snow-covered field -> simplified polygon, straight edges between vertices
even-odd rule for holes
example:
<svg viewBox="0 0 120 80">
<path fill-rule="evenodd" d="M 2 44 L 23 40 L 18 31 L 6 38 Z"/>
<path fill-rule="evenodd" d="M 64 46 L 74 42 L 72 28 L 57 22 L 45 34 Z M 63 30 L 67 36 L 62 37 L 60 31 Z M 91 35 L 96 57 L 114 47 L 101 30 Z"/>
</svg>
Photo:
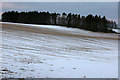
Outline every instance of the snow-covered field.
<svg viewBox="0 0 120 80">
<path fill-rule="evenodd" d="M 117 78 L 118 76 L 118 34 L 108 33 L 97 33 L 78 29 L 66 28 L 58 26 L 42 25 L 37 25 L 10 23 L 0 23 L 1 24 L 3 24 L 2 37 L 2 47 L 3 45 L 2 54 L 2 64 L 0 72 L 1 73 L 3 78 L 5 77 L 24 78 L 28 77 L 43 78 L 84 78 L 82 77 L 91 78 Z"/>
</svg>

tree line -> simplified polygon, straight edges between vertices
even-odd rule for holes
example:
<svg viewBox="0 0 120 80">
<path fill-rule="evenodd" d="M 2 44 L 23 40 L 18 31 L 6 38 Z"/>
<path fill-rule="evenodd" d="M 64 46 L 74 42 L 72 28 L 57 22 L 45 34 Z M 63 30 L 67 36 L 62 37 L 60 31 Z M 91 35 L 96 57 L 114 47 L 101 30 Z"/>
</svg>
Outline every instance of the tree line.
<svg viewBox="0 0 120 80">
<path fill-rule="evenodd" d="M 109 29 L 112 28 L 113 28 L 117 27 L 116 22 L 111 21 L 106 19 L 106 17 L 105 16 L 101 17 L 100 15 L 98 16 L 99 15 L 92 16 L 94 15 L 90 14 L 89 15 L 85 17 L 86 16 L 82 16 L 79 14 L 74 14 L 70 13 L 66 14 L 64 11 L 62 14 L 57 13 L 41 12 L 35 11 L 23 12 L 11 11 L 7 11 L 9 12 L 4 12 L 2 15 L 2 22 L 9 22 L 20 23 L 33 24 L 37 24 L 52 25 L 58 25 L 74 28 L 78 28 L 92 31 L 97 32 L 111 32 L 113 31 Z"/>
</svg>

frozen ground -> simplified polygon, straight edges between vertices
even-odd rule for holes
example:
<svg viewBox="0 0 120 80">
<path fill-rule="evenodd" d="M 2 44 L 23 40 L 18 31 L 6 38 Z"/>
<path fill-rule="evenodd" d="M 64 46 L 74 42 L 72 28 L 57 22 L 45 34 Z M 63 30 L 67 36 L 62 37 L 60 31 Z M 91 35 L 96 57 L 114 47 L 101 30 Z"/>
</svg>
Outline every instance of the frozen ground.
<svg viewBox="0 0 120 80">
<path fill-rule="evenodd" d="M 7 23 L 3 23 L 2 38 L 2 47 L 3 45 L 2 54 L 2 64 L 0 72 L 1 73 L 3 78 L 5 77 L 24 78 L 28 77 L 43 78 L 84 78 L 82 77 L 91 78 L 117 78 L 118 76 L 118 40 L 118 36 L 117 34 L 105 33 L 96 33 L 88 31 L 76 29 L 60 27 L 60 26 L 41 25 L 19 24 Z"/>
</svg>

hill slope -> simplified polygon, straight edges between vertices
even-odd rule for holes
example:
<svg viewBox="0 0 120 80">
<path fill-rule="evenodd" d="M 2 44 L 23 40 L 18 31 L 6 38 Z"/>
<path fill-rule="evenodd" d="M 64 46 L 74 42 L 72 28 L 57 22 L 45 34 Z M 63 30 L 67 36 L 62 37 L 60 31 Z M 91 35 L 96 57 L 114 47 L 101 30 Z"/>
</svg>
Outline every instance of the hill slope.
<svg viewBox="0 0 120 80">
<path fill-rule="evenodd" d="M 66 28 L 58 26 L 46 25 L 36 25 L 28 24 L 8 23 L 1 23 L 3 27 L 2 34 L 3 38 L 2 39 L 3 50 L 2 55 L 2 67 L 0 72 L 3 73 L 1 77 L 16 77 L 14 78 L 22 77 L 27 78 L 25 77 L 46 78 L 81 78 L 85 77 L 90 78 L 117 78 L 118 76 L 118 40 L 118 36 L 117 34 L 109 33 L 97 33 L 78 29 Z"/>
</svg>

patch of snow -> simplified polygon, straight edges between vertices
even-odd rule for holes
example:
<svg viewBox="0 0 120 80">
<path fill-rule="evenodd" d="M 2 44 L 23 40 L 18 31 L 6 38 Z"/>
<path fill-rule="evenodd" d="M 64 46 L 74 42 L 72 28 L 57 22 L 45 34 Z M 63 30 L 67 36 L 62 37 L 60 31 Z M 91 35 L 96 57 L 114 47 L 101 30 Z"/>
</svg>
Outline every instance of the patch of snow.
<svg viewBox="0 0 120 80">
<path fill-rule="evenodd" d="M 117 33 L 120 33 L 120 29 L 111 29 Z"/>
</svg>

